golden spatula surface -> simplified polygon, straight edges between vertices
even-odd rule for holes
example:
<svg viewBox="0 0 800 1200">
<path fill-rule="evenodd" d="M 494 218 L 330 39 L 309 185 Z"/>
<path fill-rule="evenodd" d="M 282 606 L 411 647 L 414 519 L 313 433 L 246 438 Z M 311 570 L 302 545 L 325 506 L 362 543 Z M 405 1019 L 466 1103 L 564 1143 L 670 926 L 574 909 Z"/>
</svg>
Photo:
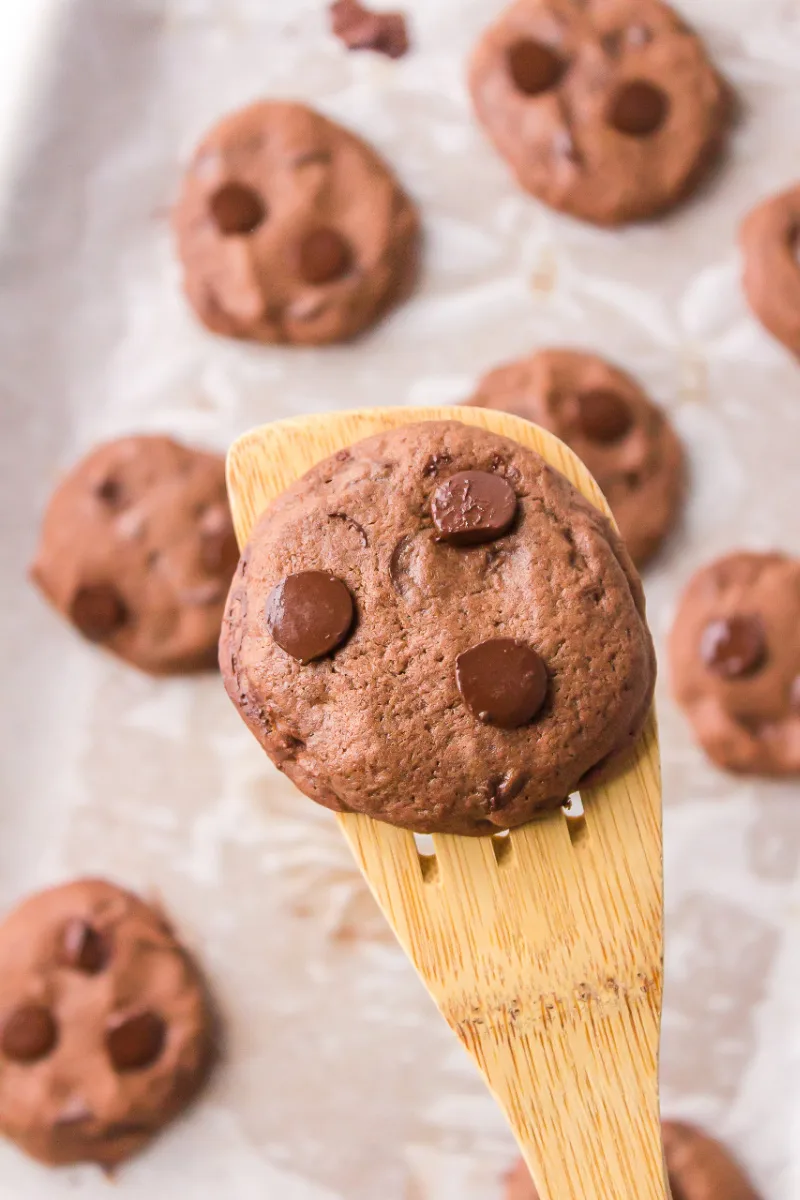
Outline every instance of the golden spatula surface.
<svg viewBox="0 0 800 1200">
<path fill-rule="evenodd" d="M 609 782 L 582 792 L 570 807 L 504 835 L 482 838 L 433 835 L 433 854 L 420 853 L 413 833 L 353 813 L 337 818 L 371 890 L 445 1019 L 475 1060 L 512 1126 L 543 1200 L 662 1200 L 668 1194 L 663 1165 L 658 1106 L 658 1051 L 662 990 L 662 858 L 660 768 L 655 720 L 653 716 L 626 769 Z M 228 488 L 238 540 L 243 547 L 264 508 L 317 462 L 363 438 L 415 421 L 458 420 L 506 436 L 538 452 L 600 510 L 610 513 L 597 485 L 576 456 L 552 435 L 517 417 L 476 407 L 374 409 L 289 419 L 253 430 L 235 442 L 228 455 Z"/>
</svg>

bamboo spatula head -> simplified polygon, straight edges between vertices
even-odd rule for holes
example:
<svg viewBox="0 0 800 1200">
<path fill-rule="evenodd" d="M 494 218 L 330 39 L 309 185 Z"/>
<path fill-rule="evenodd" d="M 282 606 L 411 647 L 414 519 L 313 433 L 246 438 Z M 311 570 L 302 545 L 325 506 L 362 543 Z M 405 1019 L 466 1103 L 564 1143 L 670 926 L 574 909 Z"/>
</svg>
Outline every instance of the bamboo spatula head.
<svg viewBox="0 0 800 1200">
<path fill-rule="evenodd" d="M 658 1099 L 658 1050 L 662 987 L 662 861 L 660 775 L 655 722 L 652 718 L 626 768 L 611 781 L 573 798 L 569 808 L 504 835 L 476 839 L 434 834 L 432 855 L 419 852 L 414 834 L 352 813 L 337 818 L 375 897 L 446 1020 L 474 1058 L 507 1116 L 544 1200 L 662 1200 L 667 1193 L 661 1146 Z M 579 460 L 556 438 L 521 418 L 477 408 L 367 410 L 286 420 L 254 430 L 237 441 L 228 455 L 228 488 L 238 540 L 243 546 L 263 509 L 318 461 L 365 437 L 420 420 L 459 420 L 507 436 L 538 452 L 596 506 L 611 515 L 598 487 Z"/>
</svg>

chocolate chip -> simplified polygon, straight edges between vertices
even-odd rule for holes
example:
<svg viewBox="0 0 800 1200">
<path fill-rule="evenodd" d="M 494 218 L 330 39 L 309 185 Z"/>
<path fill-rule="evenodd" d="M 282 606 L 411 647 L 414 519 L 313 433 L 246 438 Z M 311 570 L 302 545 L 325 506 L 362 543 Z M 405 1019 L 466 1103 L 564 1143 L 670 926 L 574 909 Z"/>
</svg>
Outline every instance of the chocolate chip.
<svg viewBox="0 0 800 1200">
<path fill-rule="evenodd" d="M 75 593 L 70 606 L 70 616 L 73 623 L 86 638 L 97 642 L 104 641 L 125 624 L 127 617 L 127 611 L 121 598 L 113 586 L 109 584 L 96 584 L 82 587 Z"/>
<path fill-rule="evenodd" d="M 298 253 L 298 271 L 301 278 L 308 284 L 319 285 L 332 282 L 344 276 L 353 268 L 353 254 L 349 243 L 336 231 L 328 227 L 320 227 L 306 235 L 300 245 Z"/>
<path fill-rule="evenodd" d="M 121 1073 L 143 1069 L 153 1064 L 162 1053 L 166 1039 L 166 1026 L 164 1020 L 155 1012 L 148 1010 L 117 1021 L 106 1030 L 106 1048 L 114 1069 Z"/>
<path fill-rule="evenodd" d="M 521 39 L 510 46 L 507 52 L 507 63 L 510 76 L 518 90 L 529 96 L 538 95 L 554 87 L 560 80 L 566 68 L 566 64 L 550 47 L 531 39 Z"/>
<path fill-rule="evenodd" d="M 438 475 L 443 468 L 452 462 L 452 457 L 448 452 L 433 453 L 428 459 L 423 469 L 422 473 L 424 477 L 432 477 Z"/>
<path fill-rule="evenodd" d="M 665 93 L 659 88 L 644 80 L 633 80 L 622 85 L 613 96 L 608 115 L 609 123 L 619 132 L 632 137 L 645 137 L 655 133 L 664 123 L 669 113 L 669 101 Z"/>
<path fill-rule="evenodd" d="M 481 471 L 463 471 L 451 476 L 436 489 L 431 502 L 431 513 L 439 539 L 463 546 L 493 541 L 503 535 L 513 523 L 517 507 L 517 500 L 513 489 L 506 480 L 497 474 Z"/>
<path fill-rule="evenodd" d="M 274 641 L 288 654 L 303 664 L 329 654 L 345 640 L 353 624 L 354 604 L 350 591 L 341 579 L 327 572 L 311 570 L 291 575 L 282 580 L 270 593 L 266 606 L 266 622 Z"/>
<path fill-rule="evenodd" d="M 36 1061 L 48 1055 L 56 1045 L 58 1033 L 55 1022 L 49 1010 L 41 1005 L 31 1004 L 16 1009 L 4 1023 L 0 1045 L 6 1058 L 14 1061 L 27 1063 Z"/>
<path fill-rule="evenodd" d="M 578 399 L 580 428 L 583 436 L 592 442 L 603 444 L 613 443 L 623 438 L 630 430 L 633 424 L 633 416 L 629 404 L 618 394 L 608 389 L 589 390 L 579 395 Z"/>
<path fill-rule="evenodd" d="M 264 203 L 258 193 L 246 185 L 233 182 L 221 186 L 209 199 L 209 208 L 219 231 L 224 235 L 241 235 L 253 233 L 266 219 L 267 213 Z"/>
<path fill-rule="evenodd" d="M 405 18 L 400 12 L 375 13 L 365 8 L 356 0 L 335 0 L 330 6 L 332 32 L 351 50 L 371 49 L 393 58 L 401 57 L 408 49 L 409 43 Z"/>
<path fill-rule="evenodd" d="M 541 710 L 547 691 L 547 673 L 542 659 L 536 651 L 523 641 L 509 638 L 499 638 L 485 641 L 459 655 L 456 661 L 456 679 L 458 688 L 467 708 L 480 721 L 503 728 L 510 729 L 526 724 Z"/>
<path fill-rule="evenodd" d="M 59 962 L 63 965 L 90 974 L 96 974 L 104 968 L 108 959 L 108 948 L 104 938 L 92 925 L 80 918 L 73 918 L 64 926 L 58 956 Z"/>
<path fill-rule="evenodd" d="M 708 668 L 723 677 L 731 679 L 748 675 L 759 669 L 765 660 L 767 649 L 765 630 L 760 616 L 735 616 L 713 620 L 703 630 L 700 643 L 700 653 L 703 661 Z"/>
<path fill-rule="evenodd" d="M 96 493 L 99 499 L 111 509 L 116 510 L 125 507 L 124 490 L 120 481 L 112 477 L 108 477 L 99 484 L 96 489 Z"/>
</svg>

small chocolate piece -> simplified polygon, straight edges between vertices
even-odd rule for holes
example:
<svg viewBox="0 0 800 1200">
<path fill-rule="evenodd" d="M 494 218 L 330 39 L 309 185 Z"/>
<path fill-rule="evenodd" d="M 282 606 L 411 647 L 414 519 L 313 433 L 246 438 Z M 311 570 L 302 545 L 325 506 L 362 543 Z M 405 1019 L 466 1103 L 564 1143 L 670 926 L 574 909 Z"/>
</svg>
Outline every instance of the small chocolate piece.
<svg viewBox="0 0 800 1200">
<path fill-rule="evenodd" d="M 259 194 L 250 187 L 234 182 L 221 186 L 210 198 L 209 207 L 213 218 L 220 232 L 224 235 L 246 235 L 253 232 L 263 223 L 267 215 L 266 208 Z"/>
<path fill-rule="evenodd" d="M 127 619 L 127 611 L 121 598 L 113 586 L 109 584 L 96 584 L 82 587 L 75 593 L 70 606 L 70 618 L 82 634 L 90 640 L 98 642 L 105 640 L 124 625 Z"/>
<path fill-rule="evenodd" d="M 667 118 L 669 110 L 669 102 L 665 93 L 659 88 L 644 80 L 633 80 L 622 85 L 612 98 L 608 118 L 610 124 L 619 132 L 631 137 L 647 137 L 661 128 Z"/>
<path fill-rule="evenodd" d="M 767 648 L 764 626 L 760 617 L 735 615 L 731 617 L 713 620 L 707 624 L 701 636 L 700 653 L 703 661 L 708 668 L 724 678 L 733 679 L 748 675 L 760 668 L 766 656 Z"/>
<path fill-rule="evenodd" d="M 4 1023 L 0 1045 L 6 1058 L 21 1063 L 30 1063 L 42 1059 L 50 1053 L 56 1044 L 58 1034 L 55 1022 L 48 1009 L 40 1005 L 30 1004 L 16 1009 Z"/>
<path fill-rule="evenodd" d="M 633 415 L 629 406 L 621 396 L 611 390 L 603 389 L 595 389 L 584 393 L 578 397 L 579 417 L 581 432 L 589 441 L 601 444 L 610 444 L 621 440 L 633 427 Z"/>
<path fill-rule="evenodd" d="M 121 1073 L 145 1069 L 155 1063 L 162 1053 L 166 1039 L 166 1024 L 160 1015 L 147 1009 L 111 1025 L 106 1032 L 106 1046 L 109 1057 L 115 1069 Z"/>
<path fill-rule="evenodd" d="M 498 638 L 485 641 L 459 655 L 456 661 L 456 680 L 459 691 L 468 709 L 482 722 L 508 729 L 516 728 L 529 722 L 541 710 L 547 691 L 547 671 L 539 654 L 523 641 L 510 638 Z"/>
<path fill-rule="evenodd" d="M 370 49 L 398 59 L 408 51 L 409 43 L 405 17 L 399 12 L 375 13 L 365 8 L 356 0 L 335 0 L 330 6 L 331 25 L 332 31 L 350 50 Z"/>
<path fill-rule="evenodd" d="M 328 654 L 342 644 L 352 627 L 355 609 L 351 593 L 343 581 L 327 572 L 312 570 L 290 575 L 274 587 L 267 600 L 266 615 L 267 624 L 274 641 L 289 655 L 304 664 Z"/>
<path fill-rule="evenodd" d="M 350 245 L 338 232 L 331 228 L 321 227 L 309 233 L 301 243 L 298 256 L 298 270 L 301 277 L 307 284 L 320 285 L 332 282 L 344 276 L 353 268 L 353 257 Z"/>
<path fill-rule="evenodd" d="M 507 532 L 514 520 L 517 508 L 517 499 L 513 489 L 505 479 L 498 475 L 482 471 L 463 471 L 451 476 L 436 489 L 431 502 L 431 513 L 439 539 L 460 546 L 473 545 L 495 540 Z"/>
<path fill-rule="evenodd" d="M 124 500 L 124 491 L 120 481 L 112 476 L 109 476 L 99 484 L 96 490 L 96 494 L 101 501 L 113 510 L 118 510 L 125 507 Z"/>
<path fill-rule="evenodd" d="M 65 966 L 93 975 L 102 970 L 108 961 L 108 948 L 103 937 L 92 925 L 80 918 L 72 918 L 64 927 L 58 956 L 59 962 Z"/>
<path fill-rule="evenodd" d="M 566 68 L 565 62 L 549 47 L 533 39 L 522 39 L 512 44 L 508 49 L 507 58 L 509 72 L 517 89 L 526 95 L 535 96 L 551 89 L 561 80 Z"/>
</svg>

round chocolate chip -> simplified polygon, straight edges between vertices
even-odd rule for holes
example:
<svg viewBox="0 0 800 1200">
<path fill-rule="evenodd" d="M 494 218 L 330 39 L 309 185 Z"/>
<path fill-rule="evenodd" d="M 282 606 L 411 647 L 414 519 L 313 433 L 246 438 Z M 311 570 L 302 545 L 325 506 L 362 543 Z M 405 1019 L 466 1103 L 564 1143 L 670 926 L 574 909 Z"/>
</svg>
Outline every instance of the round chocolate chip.
<svg viewBox="0 0 800 1200">
<path fill-rule="evenodd" d="M 92 641 L 100 642 L 105 640 L 125 624 L 127 617 L 127 611 L 121 598 L 113 586 L 101 583 L 82 587 L 75 593 L 70 606 L 70 616 L 74 624 L 85 637 Z"/>
<path fill-rule="evenodd" d="M 633 415 L 627 402 L 615 392 L 605 389 L 594 389 L 581 394 L 578 398 L 580 427 L 583 435 L 589 441 L 602 444 L 609 444 L 622 439 L 631 429 L 633 422 Z"/>
<path fill-rule="evenodd" d="M 209 199 L 209 208 L 219 231 L 224 235 L 241 235 L 253 233 L 266 218 L 267 213 L 264 202 L 256 191 L 243 184 L 233 182 L 221 186 Z"/>
<path fill-rule="evenodd" d="M 623 84 L 613 96 L 608 115 L 609 123 L 619 132 L 632 137 L 645 137 L 654 133 L 665 123 L 669 110 L 669 101 L 665 93 L 659 88 L 644 80 L 635 80 Z"/>
<path fill-rule="evenodd" d="M 108 1028 L 106 1034 L 106 1048 L 113 1066 L 120 1073 L 144 1069 L 152 1065 L 162 1053 L 166 1039 L 166 1026 L 164 1021 L 157 1013 L 148 1010 L 125 1018 Z"/>
<path fill-rule="evenodd" d="M 751 674 L 762 666 L 766 656 L 767 648 L 765 631 L 761 617 L 735 615 L 731 617 L 716 619 L 707 624 L 701 636 L 700 653 L 703 661 L 708 668 L 723 677 L 731 679 Z"/>
<path fill-rule="evenodd" d="M 495 540 L 507 532 L 514 520 L 517 507 L 515 491 L 502 476 L 485 471 L 463 471 L 451 476 L 436 489 L 431 502 L 431 511 L 438 538 L 461 546 L 477 544 Z"/>
<path fill-rule="evenodd" d="M 311 570 L 291 575 L 282 580 L 270 593 L 266 606 L 267 625 L 274 640 L 287 654 L 304 664 L 328 654 L 344 641 L 353 625 L 354 605 L 350 591 L 342 580 L 327 572 Z"/>
<path fill-rule="evenodd" d="M 61 965 L 92 975 L 102 970 L 108 959 L 108 950 L 105 940 L 93 926 L 81 918 L 73 918 L 64 926 L 58 955 Z"/>
<path fill-rule="evenodd" d="M 547 691 L 547 672 L 543 661 L 539 654 L 523 641 L 509 638 L 499 638 L 483 642 L 459 655 L 456 661 L 456 678 L 458 689 L 467 708 L 480 721 L 503 728 L 510 729 L 526 724 L 541 710 Z"/>
<path fill-rule="evenodd" d="M 353 253 L 349 244 L 336 230 L 326 227 L 320 227 L 306 235 L 299 247 L 298 256 L 298 270 L 301 278 L 308 284 L 319 285 L 332 282 L 344 276 L 353 268 Z"/>
<path fill-rule="evenodd" d="M 554 87 L 560 80 L 566 68 L 566 64 L 550 47 L 531 39 L 521 39 L 510 46 L 507 52 L 507 62 L 510 75 L 516 88 L 523 93 L 530 96 L 538 95 Z"/>
<path fill-rule="evenodd" d="M 120 481 L 116 479 L 112 476 L 105 479 L 96 487 L 96 493 L 99 499 L 106 505 L 113 510 L 117 510 L 125 507 L 125 501 L 124 490 Z"/>
<path fill-rule="evenodd" d="M 4 1056 L 14 1061 L 27 1063 L 36 1061 L 48 1055 L 55 1046 L 57 1039 L 57 1028 L 53 1017 L 48 1009 L 40 1005 L 30 1004 L 16 1009 L 3 1024 L 1 1045 Z"/>
</svg>

